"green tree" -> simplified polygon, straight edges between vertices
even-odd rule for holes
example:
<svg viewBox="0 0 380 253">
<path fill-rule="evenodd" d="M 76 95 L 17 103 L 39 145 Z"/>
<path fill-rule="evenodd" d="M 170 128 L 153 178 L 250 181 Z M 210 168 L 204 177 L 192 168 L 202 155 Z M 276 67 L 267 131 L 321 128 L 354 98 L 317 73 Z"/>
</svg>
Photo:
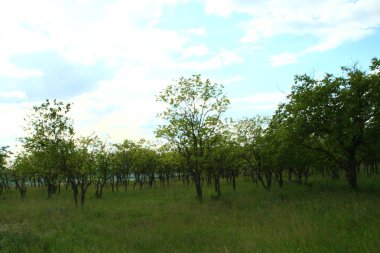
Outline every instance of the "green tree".
<svg viewBox="0 0 380 253">
<path fill-rule="evenodd" d="M 239 121 L 235 124 L 235 128 L 236 140 L 242 148 L 242 158 L 246 161 L 247 166 L 250 170 L 250 174 L 254 182 L 255 181 L 259 181 L 265 189 L 270 189 L 272 183 L 273 175 L 273 168 L 269 166 L 265 166 L 264 156 L 263 158 L 265 147 L 265 130 L 268 124 L 268 118 L 259 116 L 251 118 L 246 118 Z"/>
<path fill-rule="evenodd" d="M 175 177 L 176 175 L 180 180 L 182 176 L 185 182 L 186 176 L 181 172 L 183 172 L 182 168 L 181 163 L 183 159 L 178 152 L 170 147 L 170 145 L 164 145 L 160 147 L 158 151 L 157 172 L 160 182 L 160 183 L 164 188 L 166 182 L 167 187 L 169 184 L 170 179 Z"/>
<path fill-rule="evenodd" d="M 158 155 L 149 142 L 143 139 L 142 138 L 139 142 L 135 143 L 133 150 L 132 157 L 133 161 L 133 165 L 132 169 L 135 181 L 133 188 L 135 188 L 138 183 L 140 190 L 146 182 L 151 188 L 155 182 L 155 177 L 156 171 L 158 164 Z"/>
<path fill-rule="evenodd" d="M 343 72 L 343 77 L 336 77 L 331 74 L 326 74 L 323 79 L 317 80 L 307 75 L 295 76 L 295 84 L 289 97 L 290 101 L 284 108 L 289 126 L 295 130 L 293 138 L 299 140 L 308 148 L 321 152 L 335 162 L 341 169 L 345 171 L 348 183 L 351 188 L 357 188 L 357 172 L 360 162 L 359 151 L 363 149 L 368 145 L 371 146 L 378 141 L 379 123 L 379 113 L 380 109 L 379 104 L 380 98 L 379 94 L 380 66 L 378 59 L 374 59 L 370 67 L 372 72 L 368 73 L 355 67 L 349 68 L 342 68 Z"/>
<path fill-rule="evenodd" d="M 85 197 L 88 187 L 92 184 L 94 175 L 96 171 L 97 167 L 96 160 L 97 149 L 99 141 L 96 136 L 90 136 L 88 137 L 82 137 L 76 140 L 75 145 L 69 154 L 68 159 L 65 163 L 64 173 L 71 186 L 73 193 L 74 200 L 76 207 L 78 204 L 78 196 L 80 196 L 80 202 L 82 207 L 85 202 Z"/>
<path fill-rule="evenodd" d="M 94 144 L 92 148 L 93 156 L 93 165 L 95 166 L 93 175 L 94 179 L 95 189 L 96 190 L 95 195 L 97 198 L 101 198 L 103 193 L 103 189 L 109 180 L 114 177 L 111 168 L 111 153 L 108 147 L 106 142 L 96 138 Z"/>
<path fill-rule="evenodd" d="M 5 189 L 10 189 L 9 182 L 10 184 L 9 168 L 8 170 L 7 164 L 7 160 L 12 153 L 8 150 L 9 146 L 5 146 L 0 148 L 0 195 L 4 190 Z"/>
<path fill-rule="evenodd" d="M 32 174 L 33 168 L 32 170 L 33 164 L 33 155 L 22 153 L 16 157 L 16 158 L 12 165 L 11 175 L 12 175 L 13 182 L 15 183 L 16 187 L 19 191 L 21 199 L 24 200 L 26 196 L 27 188 L 27 184 Z"/>
<path fill-rule="evenodd" d="M 130 180 L 132 172 L 133 164 L 133 155 L 135 148 L 135 143 L 127 139 L 120 144 L 115 144 L 114 146 L 116 149 L 112 156 L 111 162 L 114 173 L 116 177 L 116 188 L 118 191 L 119 184 L 123 184 L 126 191 L 127 190 Z"/>
<path fill-rule="evenodd" d="M 207 155 L 206 164 L 209 168 L 210 173 L 214 182 L 214 191 L 215 195 L 212 195 L 212 198 L 219 198 L 221 195 L 220 180 L 221 176 L 227 178 L 227 180 L 232 182 L 232 186 L 235 191 L 236 187 L 236 178 L 239 174 L 239 170 L 242 162 L 241 155 L 241 147 L 234 141 L 233 141 L 229 132 L 225 131 L 213 144 L 209 149 Z"/>
<path fill-rule="evenodd" d="M 221 117 L 224 112 L 228 109 L 229 101 L 223 91 L 223 86 L 218 84 L 213 84 L 207 78 L 204 82 L 199 75 L 194 75 L 189 78 L 181 77 L 175 85 L 170 85 L 162 91 L 157 98 L 158 101 L 165 103 L 167 107 L 165 111 L 158 115 L 168 123 L 159 126 L 156 132 L 157 137 L 164 138 L 172 144 L 176 146 L 180 154 L 186 159 L 189 171 L 195 184 L 197 200 L 202 201 L 202 185 L 201 178 L 204 167 L 204 161 L 207 144 L 215 135 L 222 124 Z"/>
<path fill-rule="evenodd" d="M 282 187 L 284 182 L 284 174 L 287 173 L 290 182 L 295 174 L 298 183 L 302 183 L 303 178 L 306 182 L 310 175 L 317 172 L 317 166 L 316 162 L 321 160 L 325 161 L 326 159 L 315 151 L 313 150 L 307 149 L 293 137 L 295 133 L 293 133 L 294 130 L 289 126 L 286 123 L 282 109 L 278 109 L 273 116 L 268 127 L 265 132 L 263 155 L 264 167 L 272 169 L 275 174 L 275 177 L 280 187 Z M 282 104 L 279 108 L 283 108 Z"/>
<path fill-rule="evenodd" d="M 39 106 L 33 106 L 33 112 L 27 117 L 27 125 L 25 129 L 27 136 L 21 139 L 24 148 L 29 154 L 33 154 L 34 159 L 33 160 L 37 165 L 39 172 L 48 188 L 48 196 L 49 198 L 56 192 L 63 174 L 67 171 L 67 165 L 68 157 L 74 145 L 74 130 L 72 121 L 67 115 L 71 108 L 71 103 L 65 104 L 56 100 L 47 100 Z"/>
</svg>

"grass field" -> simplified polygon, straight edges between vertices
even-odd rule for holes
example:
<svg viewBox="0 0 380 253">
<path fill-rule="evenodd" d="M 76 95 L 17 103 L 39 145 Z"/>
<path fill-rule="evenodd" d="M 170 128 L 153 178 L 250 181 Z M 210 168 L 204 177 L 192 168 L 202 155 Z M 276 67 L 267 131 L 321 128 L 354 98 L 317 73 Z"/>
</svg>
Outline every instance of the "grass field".
<svg viewBox="0 0 380 253">
<path fill-rule="evenodd" d="M 213 189 L 204 187 L 205 201 L 199 204 L 195 199 L 192 187 L 187 188 L 178 183 L 164 189 L 160 187 L 125 192 L 124 190 L 113 193 L 108 188 L 102 199 L 94 199 L 94 192 L 89 192 L 84 208 L 74 208 L 71 191 L 62 190 L 60 194 L 48 201 L 45 189 L 28 189 L 26 201 L 21 202 L 17 191 L 5 192 L 0 197 L 0 252 L 235 252 L 380 252 L 380 177 L 360 178 L 360 190 L 354 193 L 348 189 L 344 180 L 317 182 L 307 185 L 287 183 L 282 190 L 276 186 L 269 192 L 251 183 L 240 180 L 237 185 L 237 191 L 233 192 L 230 185 L 222 184 L 222 199 L 215 201 L 210 198 Z"/>
</svg>

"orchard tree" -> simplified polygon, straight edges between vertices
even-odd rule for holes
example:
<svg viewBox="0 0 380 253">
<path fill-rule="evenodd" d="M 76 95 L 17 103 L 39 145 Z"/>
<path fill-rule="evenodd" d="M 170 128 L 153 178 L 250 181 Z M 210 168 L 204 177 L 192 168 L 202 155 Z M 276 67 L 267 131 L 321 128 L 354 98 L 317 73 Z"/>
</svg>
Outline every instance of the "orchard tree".
<svg viewBox="0 0 380 253">
<path fill-rule="evenodd" d="M 186 159 L 187 164 L 187 168 L 193 179 L 195 185 L 197 200 L 202 201 L 202 184 L 201 180 L 202 172 L 205 169 L 204 158 L 205 160 L 207 143 L 211 141 L 222 124 L 221 118 L 224 112 L 228 109 L 229 101 L 223 91 L 223 86 L 218 84 L 211 83 L 209 79 L 203 80 L 200 75 L 194 75 L 189 78 L 182 77 L 174 84 L 170 85 L 163 90 L 156 99 L 168 105 L 165 111 L 159 114 L 160 118 L 167 122 L 166 124 L 160 125 L 156 131 L 157 136 L 165 139 L 177 147 L 178 152 Z"/>
<path fill-rule="evenodd" d="M 95 195 L 97 198 L 101 198 L 103 193 L 103 189 L 109 180 L 114 177 L 114 175 L 111 170 L 111 153 L 105 141 L 101 141 L 98 137 L 94 141 L 92 149 L 93 157 L 93 166 L 95 166 L 93 175 L 94 179 L 95 189 L 96 190 Z"/>
<path fill-rule="evenodd" d="M 138 183 L 140 190 L 146 182 L 148 183 L 150 188 L 155 184 L 155 174 L 158 163 L 158 155 L 151 144 L 147 140 L 142 139 L 135 144 L 132 156 L 133 162 L 133 166 L 132 170 L 135 178 L 135 182 L 133 187 L 134 189 Z"/>
<path fill-rule="evenodd" d="M 133 154 L 135 150 L 135 143 L 127 139 L 120 144 L 114 144 L 115 150 L 112 155 L 111 160 L 111 166 L 114 173 L 116 177 L 116 188 L 118 191 L 119 184 L 124 184 L 125 191 L 127 190 L 132 172 L 133 162 Z"/>
<path fill-rule="evenodd" d="M 71 108 L 71 103 L 65 104 L 62 102 L 55 100 L 47 100 L 39 106 L 33 106 L 33 112 L 27 117 L 27 125 L 25 129 L 27 136 L 21 139 L 25 151 L 33 155 L 34 159 L 33 160 L 39 168 L 39 172 L 48 188 L 48 197 L 50 198 L 56 191 L 66 169 L 69 154 L 73 147 L 74 143 L 74 130 L 72 121 L 67 115 Z"/>
<path fill-rule="evenodd" d="M 300 143 L 293 138 L 294 134 L 293 129 L 285 123 L 283 111 L 279 108 L 273 116 L 268 127 L 265 132 L 264 143 L 264 147 L 262 155 L 264 164 L 263 166 L 267 168 L 271 168 L 280 187 L 282 187 L 284 183 L 284 174 L 288 173 L 288 180 L 291 181 L 294 174 L 298 183 L 302 183 L 303 178 L 306 182 L 310 175 L 317 172 L 315 169 L 317 160 L 326 160 L 320 153 L 318 157 L 317 151 L 307 149 Z M 278 107 L 283 109 L 283 104 Z"/>
<path fill-rule="evenodd" d="M 162 145 L 158 150 L 158 157 L 157 172 L 160 182 L 160 184 L 164 187 L 166 182 L 167 187 L 169 184 L 170 179 L 174 177 L 175 175 L 180 179 L 182 176 L 185 181 L 187 176 L 183 174 L 181 168 L 181 160 L 184 160 L 183 159 L 177 151 L 172 149 L 169 145 Z"/>
<path fill-rule="evenodd" d="M 21 199 L 24 200 L 26 196 L 27 188 L 27 184 L 32 174 L 33 168 L 32 170 L 33 164 L 33 155 L 28 154 L 24 153 L 21 153 L 16 157 L 14 163 L 13 161 L 11 173 L 13 181 L 16 187 L 19 191 Z"/>
<path fill-rule="evenodd" d="M 80 196 L 80 202 L 82 207 L 85 201 L 85 197 L 88 187 L 92 184 L 94 175 L 97 167 L 95 160 L 97 149 L 98 140 L 97 136 L 90 136 L 88 137 L 82 137 L 76 140 L 73 148 L 70 152 L 68 157 L 68 161 L 64 163 L 64 173 L 72 188 L 75 205 L 78 206 L 78 196 Z"/>
<path fill-rule="evenodd" d="M 372 140 L 365 143 L 367 144 L 363 146 L 359 152 L 360 159 L 368 169 L 367 174 L 377 173 L 380 162 L 380 133 L 379 135 L 380 127 L 380 64 L 380 59 L 372 59 L 372 65 L 370 66 L 371 74 L 369 75 L 370 81 L 372 84 L 372 91 L 370 95 L 371 102 L 373 107 L 372 116 L 366 125 L 367 129 L 364 134 L 364 140 Z"/>
<path fill-rule="evenodd" d="M 9 182 L 10 184 L 9 168 L 8 170 L 7 164 L 7 160 L 11 154 L 11 152 L 7 149 L 10 147 L 6 146 L 5 146 L 0 148 L 0 194 L 2 193 L 4 189 L 10 189 Z"/>
<path fill-rule="evenodd" d="M 324 78 L 320 80 L 315 79 L 307 75 L 295 76 L 296 85 L 292 89 L 289 102 L 284 109 L 287 115 L 287 124 L 294 129 L 294 138 L 302 142 L 304 146 L 324 154 L 337 164 L 345 172 L 349 187 L 357 189 L 357 172 L 360 162 L 360 151 L 369 146 L 374 146 L 378 145 L 380 98 L 379 92 L 380 86 L 380 65 L 379 60 L 373 58 L 370 74 L 355 67 L 349 68 L 343 67 L 343 76 L 337 77 L 327 73 Z"/>
<path fill-rule="evenodd" d="M 9 157 L 10 152 L 8 150 L 9 147 L 7 146 L 5 146 L 0 148 L 0 169 L 5 169 L 6 167 L 7 162 L 7 158 Z"/>
<path fill-rule="evenodd" d="M 250 174 L 254 182 L 255 181 L 260 181 L 262 185 L 265 189 L 270 189 L 272 183 L 273 173 L 273 168 L 265 165 L 264 157 L 263 156 L 265 148 L 265 130 L 268 124 L 269 120 L 265 117 L 258 116 L 251 118 L 247 118 L 240 120 L 235 124 L 235 128 L 236 140 L 242 148 L 242 157 L 245 161 L 247 166 L 250 170 Z"/>
<path fill-rule="evenodd" d="M 214 192 L 216 194 L 211 197 L 216 199 L 221 196 L 220 180 L 221 176 L 227 178 L 227 180 L 232 182 L 232 186 L 234 191 L 236 188 L 236 178 L 239 174 L 239 168 L 240 170 L 242 160 L 240 156 L 241 152 L 241 148 L 236 142 L 232 141 L 231 137 L 228 133 L 224 133 L 209 149 L 207 156 L 206 163 L 208 166 L 214 182 Z"/>
</svg>

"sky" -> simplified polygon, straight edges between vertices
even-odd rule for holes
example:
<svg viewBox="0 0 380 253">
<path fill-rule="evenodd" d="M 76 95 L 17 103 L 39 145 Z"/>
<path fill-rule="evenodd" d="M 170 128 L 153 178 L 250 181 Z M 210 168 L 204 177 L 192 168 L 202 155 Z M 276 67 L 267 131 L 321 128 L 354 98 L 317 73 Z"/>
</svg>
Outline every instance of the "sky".
<svg viewBox="0 0 380 253">
<path fill-rule="evenodd" d="M 226 115 L 236 119 L 261 115 L 271 115 L 279 103 L 284 101 L 291 88 L 295 74 L 308 74 L 318 78 L 327 73 L 341 74 L 339 67 L 357 64 L 366 71 L 372 57 L 380 57 L 380 0 L 324 0 L 316 1 L 294 0 L 141 0 L 137 1 L 117 0 L 33 0 L 0 0 L 0 146 L 15 145 L 17 137 L 25 136 L 23 128 L 27 123 L 24 119 L 34 105 L 39 105 L 46 99 L 56 99 L 74 104 L 71 114 L 77 134 L 82 136 L 95 133 L 114 142 L 120 142 L 125 139 L 154 138 L 154 130 L 159 122 L 156 116 L 164 107 L 156 101 L 155 96 L 169 84 L 175 83 L 179 78 L 199 74 L 215 83 L 222 84 L 231 102 L 230 108 Z"/>
</svg>

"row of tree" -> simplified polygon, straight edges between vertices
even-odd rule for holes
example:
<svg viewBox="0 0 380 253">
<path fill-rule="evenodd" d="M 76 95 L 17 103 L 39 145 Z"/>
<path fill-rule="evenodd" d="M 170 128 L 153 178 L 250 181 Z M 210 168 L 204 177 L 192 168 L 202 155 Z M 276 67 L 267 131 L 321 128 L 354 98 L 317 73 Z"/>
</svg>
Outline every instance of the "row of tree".
<svg viewBox="0 0 380 253">
<path fill-rule="evenodd" d="M 223 117 L 229 106 L 229 101 L 223 90 L 223 86 L 202 79 L 200 75 L 179 79 L 177 83 L 170 85 L 157 96 L 158 101 L 165 104 L 167 108 L 158 116 L 165 122 L 156 129 L 156 136 L 167 141 L 160 147 L 143 140 L 136 142 L 126 140 L 119 144 L 109 144 L 95 136 L 76 138 L 72 120 L 67 116 L 72 106 L 55 100 L 48 100 L 39 106 L 35 106 L 27 119 L 26 136 L 20 139 L 23 149 L 10 163 L 5 162 L 10 155 L 6 147 L 0 150 L 0 192 L 15 186 L 23 199 L 29 186 L 46 186 L 49 198 L 63 187 L 72 189 L 75 204 L 84 204 L 86 192 L 90 185 L 94 185 L 96 197 L 101 197 L 105 186 L 110 186 L 114 191 L 122 187 L 126 190 L 130 186 L 141 188 L 145 185 L 156 186 L 157 182 L 164 188 L 172 180 L 182 180 L 185 185 L 194 184 L 197 199 L 201 201 L 203 197 L 202 188 L 205 184 L 214 187 L 216 199 L 221 195 L 220 180 L 225 178 L 235 190 L 237 176 L 243 176 L 268 189 L 276 182 L 281 188 L 286 180 L 307 181 L 309 176 L 316 174 L 336 178 L 344 171 L 350 188 L 358 188 L 357 174 L 361 171 L 371 175 L 378 172 L 380 141 L 380 61 L 374 58 L 368 73 L 355 67 L 342 69 L 344 74 L 338 78 L 328 73 L 323 79 L 316 79 L 306 75 L 296 76 L 294 85 L 286 103 L 281 104 L 271 118 L 257 116 L 236 121 Z"/>
</svg>

